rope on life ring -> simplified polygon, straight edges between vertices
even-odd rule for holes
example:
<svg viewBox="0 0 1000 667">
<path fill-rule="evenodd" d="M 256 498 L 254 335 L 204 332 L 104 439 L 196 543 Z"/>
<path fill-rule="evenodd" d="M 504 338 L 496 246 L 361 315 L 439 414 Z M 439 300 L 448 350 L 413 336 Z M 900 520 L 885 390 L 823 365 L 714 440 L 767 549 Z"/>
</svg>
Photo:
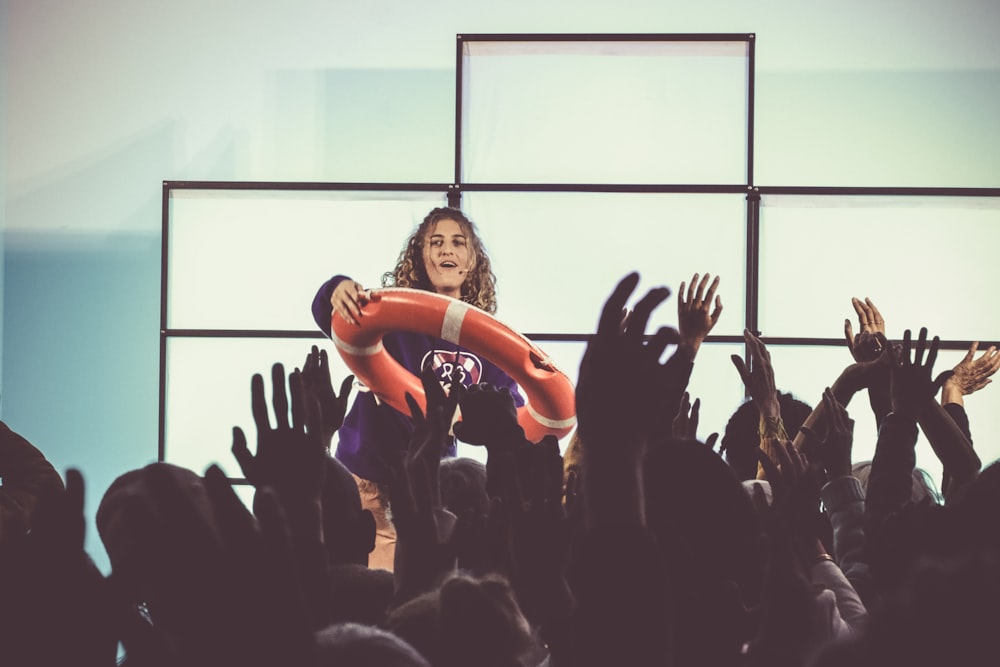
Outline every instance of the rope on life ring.
<svg viewBox="0 0 1000 667">
<path fill-rule="evenodd" d="M 383 334 L 392 331 L 408 331 L 437 337 L 483 355 L 513 378 L 526 394 L 526 404 L 518 409 L 518 421 L 530 441 L 535 442 L 550 434 L 560 438 L 568 434 L 576 424 L 574 387 L 568 377 L 554 366 L 544 353 L 526 338 L 484 311 L 460 300 L 427 291 L 401 288 L 386 288 L 371 291 L 359 326 L 351 325 L 334 312 L 331 319 L 331 338 L 348 367 L 379 399 L 404 414 L 410 415 L 405 396 L 409 392 L 426 411 L 426 401 L 420 380 L 389 355 L 382 343 Z"/>
</svg>

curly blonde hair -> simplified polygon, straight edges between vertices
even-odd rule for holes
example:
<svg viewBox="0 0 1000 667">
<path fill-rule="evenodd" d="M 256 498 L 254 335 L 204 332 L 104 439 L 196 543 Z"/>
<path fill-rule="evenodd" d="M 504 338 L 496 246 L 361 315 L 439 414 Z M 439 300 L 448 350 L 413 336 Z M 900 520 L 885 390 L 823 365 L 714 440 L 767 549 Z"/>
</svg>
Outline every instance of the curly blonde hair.
<svg viewBox="0 0 1000 667">
<path fill-rule="evenodd" d="M 491 264 L 474 223 L 456 208 L 441 207 L 431 210 L 407 240 L 392 271 L 384 273 L 381 281 L 383 287 L 405 287 L 433 291 L 433 287 L 427 274 L 423 259 L 423 250 L 427 237 L 441 220 L 450 219 L 456 221 L 467 237 L 472 256 L 472 265 L 461 288 L 461 300 L 492 314 L 496 312 L 496 278 L 492 271 Z"/>
</svg>

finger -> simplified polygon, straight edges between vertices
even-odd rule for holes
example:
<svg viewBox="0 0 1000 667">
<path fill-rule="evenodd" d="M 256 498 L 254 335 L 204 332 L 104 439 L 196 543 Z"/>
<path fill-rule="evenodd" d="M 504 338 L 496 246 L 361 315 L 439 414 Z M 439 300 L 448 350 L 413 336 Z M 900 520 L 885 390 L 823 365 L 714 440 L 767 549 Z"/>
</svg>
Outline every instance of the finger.
<svg viewBox="0 0 1000 667">
<path fill-rule="evenodd" d="M 812 427 L 803 425 L 799 430 L 804 436 L 804 442 L 805 446 L 811 449 L 822 446 L 824 442 Z"/>
<path fill-rule="evenodd" d="M 710 274 L 706 273 L 702 278 L 698 286 L 696 294 L 696 301 L 700 306 L 709 299 L 705 299 L 705 291 L 708 285 L 708 282 L 710 278 Z"/>
<path fill-rule="evenodd" d="M 420 374 L 421 384 L 424 391 L 425 399 L 427 405 L 443 406 L 446 398 L 444 390 L 434 369 L 428 363 L 422 370 Z"/>
<path fill-rule="evenodd" d="M 318 369 L 320 378 L 328 384 L 329 384 L 330 374 L 329 359 L 327 351 L 324 349 L 319 352 L 319 358 Z"/>
<path fill-rule="evenodd" d="M 622 313 L 625 309 L 626 301 L 635 289 L 639 280 L 639 273 L 633 272 L 624 277 L 617 285 L 606 302 L 599 321 L 597 336 L 612 336 L 619 332 L 623 318 Z"/>
<path fill-rule="evenodd" d="M 345 402 L 347 397 L 352 389 L 355 378 L 355 375 L 349 375 L 341 382 L 340 390 L 337 396 L 338 401 Z"/>
<path fill-rule="evenodd" d="M 761 467 L 763 468 L 765 476 L 771 485 L 773 497 L 780 497 L 783 493 L 785 489 L 781 475 L 777 466 L 768 455 L 758 448 L 756 454 Z"/>
<path fill-rule="evenodd" d="M 932 371 L 937 358 L 940 344 L 940 340 L 939 336 L 935 336 L 931 341 L 928 352 L 926 366 L 929 372 Z M 923 338 L 927 338 L 925 334 Z"/>
<path fill-rule="evenodd" d="M 691 407 L 688 430 L 691 438 L 696 438 L 699 421 L 700 402 L 700 398 L 696 398 Z"/>
<path fill-rule="evenodd" d="M 260 374 L 253 374 L 251 382 L 251 403 L 252 413 L 258 433 L 263 433 L 271 430 L 265 395 L 263 379 Z"/>
<path fill-rule="evenodd" d="M 239 426 L 233 428 L 233 442 L 231 450 L 242 471 L 245 478 L 253 484 L 255 484 L 256 477 L 254 473 L 254 457 L 249 450 L 245 434 Z"/>
<path fill-rule="evenodd" d="M 408 392 L 405 395 L 405 399 L 409 408 L 411 417 L 416 424 L 422 424 L 424 421 L 424 414 L 415 398 Z"/>
<path fill-rule="evenodd" d="M 319 400 L 313 397 L 303 394 L 305 427 L 305 431 L 312 439 L 318 439 L 323 433 L 323 415 Z M 329 449 L 329 443 L 324 442 L 324 447 Z"/>
<path fill-rule="evenodd" d="M 914 355 L 914 366 L 924 366 L 924 355 L 927 345 L 927 327 L 921 327 L 918 336 L 917 343 Z"/>
<path fill-rule="evenodd" d="M 749 385 L 750 379 L 748 370 L 744 359 L 738 355 L 734 354 L 730 357 L 745 386 Z"/>
<path fill-rule="evenodd" d="M 695 294 L 697 287 L 699 277 L 699 273 L 695 273 L 692 277 L 691 281 L 688 286 L 687 303 L 690 304 L 695 300 Z"/>
<path fill-rule="evenodd" d="M 650 315 L 655 308 L 669 297 L 671 291 L 665 287 L 658 287 L 652 289 L 636 304 L 625 333 L 626 338 L 634 342 L 641 340 L 646 328 Z"/>
<path fill-rule="evenodd" d="M 829 427 L 832 429 L 840 429 L 843 425 L 843 410 L 830 388 L 826 387 L 823 393 L 823 403 L 826 408 Z"/>
<path fill-rule="evenodd" d="M 864 314 L 863 330 L 870 331 L 874 329 L 875 319 L 875 315 L 873 310 L 869 304 L 869 300 L 866 298 L 864 302 L 859 300 L 859 305 Z"/>
<path fill-rule="evenodd" d="M 987 377 L 996 373 L 1000 367 L 1000 354 L 994 354 L 989 359 L 988 363 L 984 367 L 982 373 Z"/>
<path fill-rule="evenodd" d="M 911 365 L 911 360 L 912 336 L 910 328 L 904 331 L 902 354 L 902 365 Z"/>
<path fill-rule="evenodd" d="M 291 398 L 291 404 L 292 428 L 297 431 L 304 431 L 306 424 L 306 409 L 302 384 L 301 372 L 297 369 L 289 375 L 289 387 Z"/>
<path fill-rule="evenodd" d="M 689 301 L 689 299 L 685 293 L 686 281 L 681 281 L 678 292 L 678 308 L 679 312 L 684 310 L 686 305 Z"/>
<path fill-rule="evenodd" d="M 317 345 L 313 345 L 310 350 L 303 365 L 303 372 L 310 374 L 318 368 L 319 362 L 319 353 Z"/>
<path fill-rule="evenodd" d="M 859 298 L 852 298 L 852 304 L 858 316 L 861 329 L 861 331 L 867 331 L 870 321 L 869 314 L 865 304 Z"/>
<path fill-rule="evenodd" d="M 850 319 L 845 318 L 844 325 L 844 333 L 848 348 L 853 354 L 854 344 L 854 339 L 853 328 Z"/>
<path fill-rule="evenodd" d="M 654 358 L 658 360 L 668 345 L 677 345 L 680 341 L 680 333 L 674 328 L 665 326 L 658 329 L 649 341 L 647 345 L 647 352 Z"/>
<path fill-rule="evenodd" d="M 979 343 L 978 341 L 974 341 L 970 346 L 970 347 L 962 362 L 967 364 L 972 362 L 976 351 L 977 351 Z"/>
<path fill-rule="evenodd" d="M 281 430 L 288 429 L 288 401 L 285 389 L 285 375 L 282 363 L 275 363 L 272 367 L 272 403 L 276 420 L 276 429 Z"/>
<path fill-rule="evenodd" d="M 751 354 L 751 367 L 754 368 L 754 357 L 766 362 L 770 363 L 770 356 L 766 347 L 762 341 L 746 328 L 743 335 Z"/>
<path fill-rule="evenodd" d="M 797 469 L 793 461 L 792 454 L 789 450 L 791 449 L 786 446 L 787 443 L 777 440 L 774 443 L 774 449 L 779 469 L 784 473 L 794 473 Z"/>
<path fill-rule="evenodd" d="M 705 442 L 709 449 L 714 451 L 716 443 L 719 438 L 719 432 L 714 432 L 709 435 Z"/>
<path fill-rule="evenodd" d="M 720 283 L 720 276 L 716 276 L 709 287 L 708 291 L 704 298 L 705 303 L 711 302 L 715 296 Z M 706 274 L 706 280 L 709 276 L 709 274 Z"/>
<path fill-rule="evenodd" d="M 885 323 L 882 315 L 870 298 L 866 298 L 865 301 L 870 310 L 873 315 L 873 324 L 875 325 L 877 330 L 884 331 L 885 327 Z"/>
<path fill-rule="evenodd" d="M 891 366 L 900 366 L 900 360 L 894 345 L 889 343 L 883 334 L 877 332 L 876 336 L 882 346 L 882 355 L 879 359 L 887 359 Z"/>
<path fill-rule="evenodd" d="M 720 296 L 715 296 L 715 307 L 711 315 L 711 319 L 713 327 L 717 323 L 720 318 L 723 308 Z"/>
<path fill-rule="evenodd" d="M 954 371 L 948 370 L 950 371 L 945 371 L 938 375 L 938 377 L 934 380 L 933 385 L 933 389 L 932 396 L 937 394 L 943 385 L 950 377 L 954 375 Z"/>
</svg>

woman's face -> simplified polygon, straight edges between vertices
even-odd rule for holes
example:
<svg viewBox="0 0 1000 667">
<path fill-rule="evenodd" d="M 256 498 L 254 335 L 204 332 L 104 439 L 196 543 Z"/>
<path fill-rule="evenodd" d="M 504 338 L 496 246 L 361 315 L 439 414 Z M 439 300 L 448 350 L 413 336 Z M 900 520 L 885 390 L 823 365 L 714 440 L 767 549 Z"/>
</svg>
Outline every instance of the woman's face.
<svg viewBox="0 0 1000 667">
<path fill-rule="evenodd" d="M 423 246 L 423 259 L 426 272 L 435 292 L 456 298 L 461 298 L 461 288 L 472 268 L 473 254 L 469 247 L 469 240 L 458 221 L 445 217 L 428 230 Z"/>
</svg>

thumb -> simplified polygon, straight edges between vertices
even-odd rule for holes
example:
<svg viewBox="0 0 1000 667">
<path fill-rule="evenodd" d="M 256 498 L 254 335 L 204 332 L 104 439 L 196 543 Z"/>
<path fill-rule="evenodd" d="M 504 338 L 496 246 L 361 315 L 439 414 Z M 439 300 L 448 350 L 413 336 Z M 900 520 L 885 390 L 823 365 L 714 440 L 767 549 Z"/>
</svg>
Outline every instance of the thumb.
<svg viewBox="0 0 1000 667">
<path fill-rule="evenodd" d="M 933 383 L 933 394 L 931 395 L 936 395 L 943 385 L 948 379 L 954 375 L 954 371 L 951 370 L 943 372 L 937 376 Z"/>
</svg>

